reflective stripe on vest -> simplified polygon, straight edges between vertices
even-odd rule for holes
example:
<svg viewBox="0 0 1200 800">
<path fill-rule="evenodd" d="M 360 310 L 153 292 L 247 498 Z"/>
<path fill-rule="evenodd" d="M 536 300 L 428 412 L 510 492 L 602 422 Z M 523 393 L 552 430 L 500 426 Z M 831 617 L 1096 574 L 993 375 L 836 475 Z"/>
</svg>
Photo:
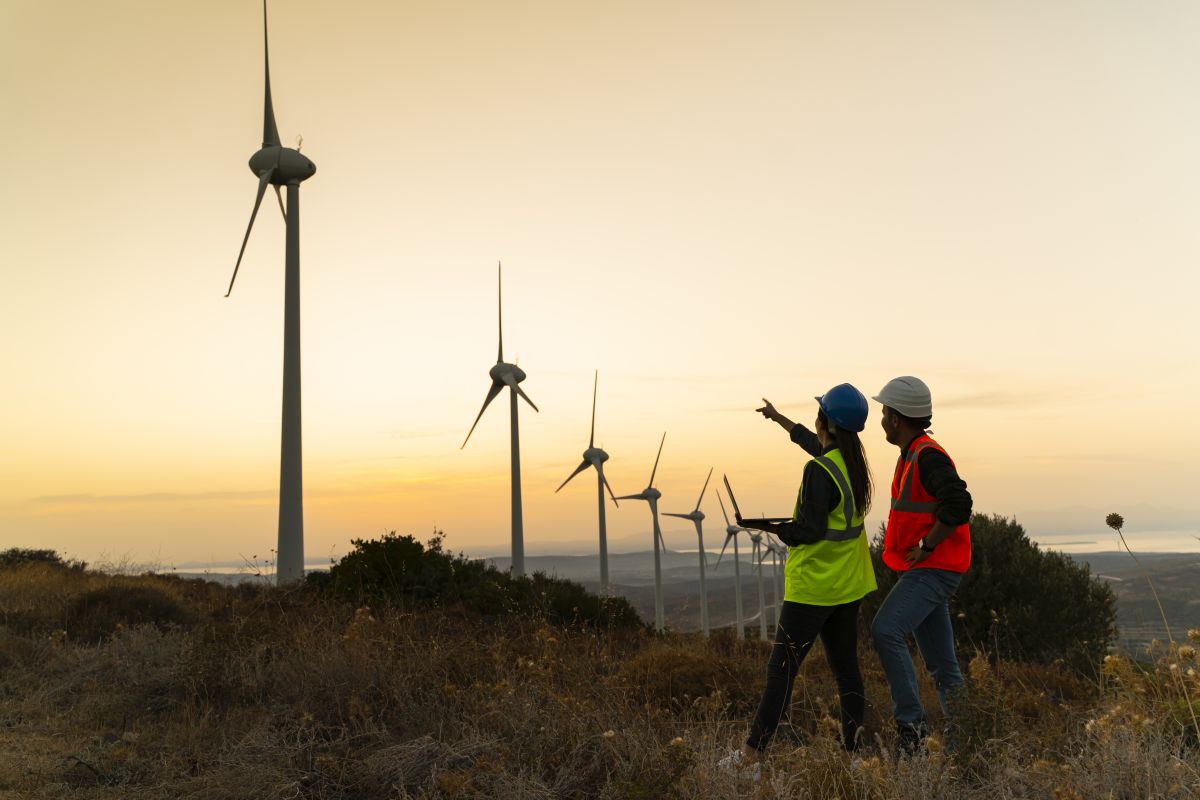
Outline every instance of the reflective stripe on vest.
<svg viewBox="0 0 1200 800">
<path fill-rule="evenodd" d="M 919 502 L 911 500 L 913 476 L 916 471 L 916 462 L 921 452 L 932 444 L 926 441 L 911 449 L 906 456 L 906 466 L 904 479 L 896 497 L 891 499 L 891 509 L 902 512 L 933 513 L 937 510 L 937 502 Z"/>
<path fill-rule="evenodd" d="M 828 473 L 841 493 L 842 501 L 840 519 L 837 510 L 829 513 L 825 532 L 819 540 L 830 541 L 848 541 L 856 538 L 864 531 L 864 522 L 860 519 L 856 520 L 856 511 L 853 494 L 845 470 L 844 459 L 836 448 L 830 454 L 837 454 L 836 460 L 825 455 L 812 459 Z M 793 514 L 793 519 L 798 521 L 800 513 L 801 498 L 799 495 Z M 803 485 L 799 494 L 802 495 Z"/>
<path fill-rule="evenodd" d="M 845 530 L 837 530 L 828 525 L 825 534 L 822 539 L 833 541 L 844 541 L 853 539 L 862 533 L 864 526 L 861 521 L 858 525 L 853 524 L 855 517 L 855 507 L 853 493 L 843 469 L 831 459 L 825 456 L 819 456 L 814 460 L 824 468 L 834 479 L 842 495 L 843 501 L 842 515 L 845 521 L 846 526 Z"/>
</svg>

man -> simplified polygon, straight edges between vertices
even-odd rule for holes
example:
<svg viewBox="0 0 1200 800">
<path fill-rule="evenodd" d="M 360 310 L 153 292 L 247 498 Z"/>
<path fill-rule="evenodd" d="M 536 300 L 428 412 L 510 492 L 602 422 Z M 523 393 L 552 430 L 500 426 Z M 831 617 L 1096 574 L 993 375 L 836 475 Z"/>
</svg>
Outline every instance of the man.
<svg viewBox="0 0 1200 800">
<path fill-rule="evenodd" d="M 883 558 L 887 567 L 902 574 L 874 617 L 870 631 L 890 688 L 901 755 L 920 753 L 929 731 L 906 638 L 911 632 L 936 686 L 942 710 L 948 715 L 947 699 L 963 682 L 956 655 L 948 602 L 970 564 L 971 551 L 969 527 L 972 500 L 948 453 L 927 434 L 932 418 L 931 394 L 924 381 L 907 375 L 888 382 L 874 399 L 883 405 L 882 425 L 888 442 L 901 450 L 891 486 L 891 507 L 885 532 Z"/>
</svg>

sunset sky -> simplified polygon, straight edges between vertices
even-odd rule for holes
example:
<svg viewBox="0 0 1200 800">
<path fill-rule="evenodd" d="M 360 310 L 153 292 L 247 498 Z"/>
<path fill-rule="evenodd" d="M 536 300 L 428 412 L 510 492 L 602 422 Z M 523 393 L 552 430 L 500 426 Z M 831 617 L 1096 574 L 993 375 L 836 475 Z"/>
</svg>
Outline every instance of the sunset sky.
<svg viewBox="0 0 1200 800">
<path fill-rule="evenodd" d="M 281 137 L 317 163 L 301 194 L 306 555 L 313 562 L 346 552 L 350 538 L 444 529 L 451 547 L 478 554 L 506 552 L 509 532 L 507 394 L 489 408 L 466 449 L 458 449 L 485 396 L 496 351 L 496 261 L 504 260 L 505 353 L 530 375 L 522 386 L 542 411 L 520 409 L 527 549 L 536 553 L 595 538 L 595 481 L 586 474 L 555 495 L 587 445 L 593 370 L 600 369 L 596 440 L 613 456 L 605 471 L 618 495 L 644 488 L 662 431 L 667 431 L 658 482 L 662 511 L 690 511 L 710 465 L 730 475 L 742 504 L 771 515 L 790 513 L 805 455 L 753 410 L 764 395 L 795 420 L 812 423 L 815 395 L 845 380 L 871 395 L 896 374 L 921 375 L 934 390 L 934 433 L 955 458 L 980 511 L 1017 517 L 1039 541 L 1114 548 L 1103 514 L 1123 512 L 1134 547 L 1200 548 L 1200 336 L 1196 301 L 1200 293 L 1200 5 L 1193 2 L 550 2 L 342 2 L 277 0 L 270 5 L 272 89 Z M 256 0 L 170 1 L 0 0 L 0 147 L 7 163 L 0 189 L 0 387 L 0 546 L 50 547 L 79 558 L 175 564 L 268 557 L 276 535 L 285 227 L 270 197 L 259 216 L 232 297 L 224 297 L 257 188 L 247 164 L 262 135 L 262 17 Z M 880 522 L 896 450 L 885 443 L 874 402 L 864 437 L 879 490 L 872 522 Z M 609 511 L 610 538 L 650 533 L 644 503 Z M 702 510 L 720 518 L 711 487 Z"/>
</svg>

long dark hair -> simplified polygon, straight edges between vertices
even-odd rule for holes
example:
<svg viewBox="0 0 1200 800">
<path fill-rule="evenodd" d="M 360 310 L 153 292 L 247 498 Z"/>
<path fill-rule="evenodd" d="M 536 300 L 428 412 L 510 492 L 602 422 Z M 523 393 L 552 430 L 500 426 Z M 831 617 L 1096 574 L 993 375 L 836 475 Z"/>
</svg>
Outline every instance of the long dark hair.
<svg viewBox="0 0 1200 800">
<path fill-rule="evenodd" d="M 841 454 L 846 465 L 849 481 L 857 512 L 865 518 L 870 508 L 873 486 L 867 458 L 860 438 L 857 433 L 842 428 L 831 422 L 823 411 L 818 410 L 818 415 L 822 423 L 833 432 L 835 444 Z M 847 524 L 852 522 L 848 519 Z"/>
</svg>

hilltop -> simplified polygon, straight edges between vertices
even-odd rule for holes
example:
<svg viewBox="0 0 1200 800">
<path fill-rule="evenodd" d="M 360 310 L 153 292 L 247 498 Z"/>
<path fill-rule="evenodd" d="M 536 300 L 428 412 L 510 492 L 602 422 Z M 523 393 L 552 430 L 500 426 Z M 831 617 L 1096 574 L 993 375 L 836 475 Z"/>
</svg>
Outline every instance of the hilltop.
<svg viewBox="0 0 1200 800">
<path fill-rule="evenodd" d="M 716 762 L 740 741 L 758 698 L 768 646 L 724 632 L 707 641 L 693 634 L 655 635 L 620 613 L 563 619 L 554 595 L 582 597 L 567 585 L 521 582 L 510 593 L 524 604 L 481 610 L 469 585 L 453 589 L 464 600 L 447 603 L 415 593 L 367 604 L 333 598 L 326 589 L 234 586 L 155 575 L 108 575 L 73 566 L 38 563 L 0 566 L 0 798 L 457 798 L 858 797 L 862 798 L 1192 796 L 1200 791 L 1200 753 L 1176 681 L 1182 676 L 1197 696 L 1197 677 L 1116 658 L 1105 663 L 1100 681 L 1057 665 L 1022 664 L 963 652 L 971 694 L 958 711 L 958 750 L 951 756 L 938 737 L 928 758 L 893 763 L 886 687 L 877 664 L 864 646 L 869 738 L 860 765 L 852 766 L 835 742 L 836 689 L 819 652 L 807 659 L 795 693 L 793 718 L 779 738 L 761 782 L 716 768 Z M 932 687 L 922 679 L 926 704 L 936 709 Z"/>
</svg>

